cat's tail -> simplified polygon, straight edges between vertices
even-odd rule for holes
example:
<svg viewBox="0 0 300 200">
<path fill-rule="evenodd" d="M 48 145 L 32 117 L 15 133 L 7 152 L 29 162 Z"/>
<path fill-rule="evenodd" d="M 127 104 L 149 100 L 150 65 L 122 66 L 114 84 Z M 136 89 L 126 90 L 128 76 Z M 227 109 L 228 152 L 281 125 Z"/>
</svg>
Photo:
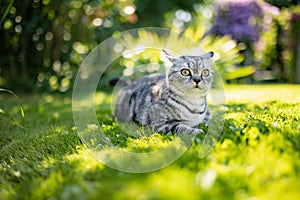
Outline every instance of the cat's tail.
<svg viewBox="0 0 300 200">
<path fill-rule="evenodd" d="M 114 86 L 125 87 L 131 84 L 132 83 L 128 80 L 123 79 L 119 77 L 117 78 L 111 78 L 113 79 L 109 80 L 109 84 L 110 86 Z"/>
</svg>

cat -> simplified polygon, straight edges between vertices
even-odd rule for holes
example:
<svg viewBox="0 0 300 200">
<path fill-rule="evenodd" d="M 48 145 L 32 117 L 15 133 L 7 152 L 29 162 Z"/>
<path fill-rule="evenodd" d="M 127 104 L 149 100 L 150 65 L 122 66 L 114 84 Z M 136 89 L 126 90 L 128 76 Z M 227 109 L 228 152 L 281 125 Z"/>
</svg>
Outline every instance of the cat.
<svg viewBox="0 0 300 200">
<path fill-rule="evenodd" d="M 177 134 L 185 133 L 195 135 L 204 133 L 202 129 L 197 128 L 199 124 L 204 123 L 208 126 L 211 116 L 206 97 L 211 88 L 214 73 L 212 68 L 214 52 L 209 52 L 200 56 L 180 56 L 172 53 L 166 50 L 161 51 L 172 64 L 166 71 L 166 75 L 156 74 L 148 75 L 138 79 L 130 84 L 124 85 L 120 91 L 113 116 L 119 123 L 130 122 L 134 122 L 141 125 L 144 125 L 157 132 L 171 132 Z"/>
</svg>

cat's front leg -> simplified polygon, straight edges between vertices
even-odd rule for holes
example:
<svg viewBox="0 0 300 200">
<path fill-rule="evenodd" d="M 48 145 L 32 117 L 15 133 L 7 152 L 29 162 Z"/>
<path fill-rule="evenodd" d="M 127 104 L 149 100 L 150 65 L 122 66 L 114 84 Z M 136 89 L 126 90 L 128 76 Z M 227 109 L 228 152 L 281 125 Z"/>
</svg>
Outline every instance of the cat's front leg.
<svg viewBox="0 0 300 200">
<path fill-rule="evenodd" d="M 211 114 L 209 109 L 207 107 L 207 109 L 204 120 L 203 120 L 205 124 L 206 127 L 210 126 L 209 125 L 209 123 L 211 119 Z"/>
<path fill-rule="evenodd" d="M 173 118 L 171 118 L 167 111 L 163 106 L 159 104 L 156 104 L 151 107 L 149 114 L 149 120 L 147 121 L 151 122 L 148 125 L 158 132 L 171 132 L 176 134 L 177 135 L 184 133 L 191 135 L 193 135 L 204 134 L 203 130 L 195 128 L 190 127 L 184 124 L 183 124 L 181 120 L 176 120 Z"/>
</svg>

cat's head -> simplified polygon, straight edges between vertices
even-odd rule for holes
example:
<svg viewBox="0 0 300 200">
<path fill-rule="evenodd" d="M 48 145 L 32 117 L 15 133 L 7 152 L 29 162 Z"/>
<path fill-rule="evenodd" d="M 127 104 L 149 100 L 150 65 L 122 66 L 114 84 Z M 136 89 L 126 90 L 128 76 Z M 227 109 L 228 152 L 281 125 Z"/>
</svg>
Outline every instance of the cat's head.
<svg viewBox="0 0 300 200">
<path fill-rule="evenodd" d="M 177 90 L 177 92 L 183 93 L 187 95 L 200 94 L 200 93 L 205 95 L 209 92 L 213 79 L 213 75 L 214 73 L 212 68 L 213 62 L 212 58 L 214 54 L 213 52 L 209 52 L 203 55 L 199 56 L 179 56 L 169 52 L 163 49 L 164 56 L 173 64 L 167 71 L 166 78 L 167 76 L 167 83 L 170 89 Z"/>
</svg>

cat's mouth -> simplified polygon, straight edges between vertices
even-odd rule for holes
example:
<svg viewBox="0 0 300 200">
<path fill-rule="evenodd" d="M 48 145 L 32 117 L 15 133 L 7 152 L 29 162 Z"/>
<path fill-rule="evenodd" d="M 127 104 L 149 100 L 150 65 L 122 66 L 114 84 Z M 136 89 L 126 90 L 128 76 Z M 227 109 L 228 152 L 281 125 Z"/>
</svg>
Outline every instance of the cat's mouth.
<svg viewBox="0 0 300 200">
<path fill-rule="evenodd" d="M 205 86 L 197 84 L 195 86 L 194 84 L 194 89 L 204 89 L 205 87 Z"/>
<path fill-rule="evenodd" d="M 193 82 L 193 88 L 199 89 L 203 89 L 203 84 L 199 82 Z"/>
</svg>

